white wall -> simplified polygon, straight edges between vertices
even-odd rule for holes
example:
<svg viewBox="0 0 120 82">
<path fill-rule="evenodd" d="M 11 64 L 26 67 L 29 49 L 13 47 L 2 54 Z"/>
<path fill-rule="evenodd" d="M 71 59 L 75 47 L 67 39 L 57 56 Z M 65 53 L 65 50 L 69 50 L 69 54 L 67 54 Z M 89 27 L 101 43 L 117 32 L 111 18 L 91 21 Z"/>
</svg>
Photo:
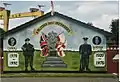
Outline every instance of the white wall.
<svg viewBox="0 0 120 82">
<path fill-rule="evenodd" d="M 105 47 L 103 48 L 106 49 L 106 39 L 104 35 L 92 30 L 93 29 L 86 28 L 76 24 L 77 23 L 72 23 L 71 21 L 67 21 L 61 18 L 57 17 L 51 17 L 47 19 L 39 22 L 31 26 L 30 26 L 26 29 L 15 33 L 8 36 L 4 39 L 4 50 L 8 50 L 6 49 L 10 46 L 8 44 L 8 40 L 11 36 L 12 37 L 16 38 L 17 42 L 18 43 L 14 46 L 19 50 L 20 50 L 22 45 L 24 44 L 24 40 L 27 38 L 30 38 L 31 40 L 30 42 L 34 45 L 35 49 L 40 49 L 40 45 L 39 43 L 41 32 L 48 33 L 48 32 L 53 30 L 59 33 L 63 31 L 67 41 L 67 45 L 66 49 L 78 50 L 79 46 L 79 45 L 83 43 L 83 39 L 81 39 L 85 36 L 86 36 L 90 39 L 88 39 L 88 43 L 92 45 L 93 46 L 95 46 L 92 42 L 93 37 L 96 36 L 100 36 L 102 39 L 102 43 L 99 45 L 101 46 Z M 46 22 L 48 22 L 49 21 L 57 21 L 61 22 L 66 25 L 70 27 L 72 29 L 73 33 L 73 35 L 68 35 L 67 31 L 63 28 L 59 26 L 55 25 L 49 25 L 42 29 L 40 33 L 38 34 L 40 35 L 32 36 L 32 32 L 35 27 L 36 29 L 41 25 Z"/>
</svg>

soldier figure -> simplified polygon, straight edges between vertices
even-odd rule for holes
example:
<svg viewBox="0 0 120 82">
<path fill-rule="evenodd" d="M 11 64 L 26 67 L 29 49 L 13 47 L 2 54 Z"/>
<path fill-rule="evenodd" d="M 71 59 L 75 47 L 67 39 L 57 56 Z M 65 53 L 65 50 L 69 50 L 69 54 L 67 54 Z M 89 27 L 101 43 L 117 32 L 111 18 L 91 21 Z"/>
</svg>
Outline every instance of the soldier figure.
<svg viewBox="0 0 120 82">
<path fill-rule="evenodd" d="M 84 40 L 84 44 L 80 45 L 79 49 L 80 57 L 81 55 L 80 62 L 80 71 L 83 72 L 86 67 L 87 72 L 88 71 L 90 71 L 89 66 L 89 55 L 91 55 L 92 50 L 91 49 L 91 45 L 89 44 L 87 44 L 87 39 L 89 38 L 85 37 L 82 39 Z"/>
<path fill-rule="evenodd" d="M 31 71 L 34 71 L 34 68 L 33 68 L 33 56 L 34 56 L 34 48 L 33 45 L 28 42 L 31 40 L 29 38 L 25 39 L 25 44 L 22 46 L 23 54 L 25 58 L 25 71 L 28 71 L 28 63 L 30 63 Z M 29 61 L 29 62 L 28 62 Z"/>
</svg>

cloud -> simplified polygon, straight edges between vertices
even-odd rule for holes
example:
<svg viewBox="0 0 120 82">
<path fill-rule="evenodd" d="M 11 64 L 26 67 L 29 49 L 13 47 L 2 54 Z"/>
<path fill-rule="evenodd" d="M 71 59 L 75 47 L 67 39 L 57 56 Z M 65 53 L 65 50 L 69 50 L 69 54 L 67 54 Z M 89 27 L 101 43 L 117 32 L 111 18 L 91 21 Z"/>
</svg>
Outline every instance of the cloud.
<svg viewBox="0 0 120 82">
<path fill-rule="evenodd" d="M 9 30 L 18 26 L 25 23 L 26 22 L 27 22 L 33 19 L 32 17 L 28 17 L 26 18 L 22 18 L 10 19 L 9 24 Z"/>
<path fill-rule="evenodd" d="M 105 30 L 110 31 L 109 26 L 112 19 L 118 18 L 118 11 L 119 13 L 118 8 L 119 5 L 118 2 L 110 1 L 105 1 L 107 2 L 103 1 L 88 1 L 80 2 L 82 1 L 78 1 L 74 3 L 75 4 L 71 6 L 75 9 L 70 8 L 72 9 L 68 9 L 67 8 L 68 7 L 65 7 L 65 5 L 60 7 L 59 5 L 57 9 L 62 10 L 60 11 L 64 13 L 62 14 L 65 14 L 73 18 L 80 20 L 84 22 L 92 22 L 93 24 L 94 25 Z M 66 9 L 66 12 L 63 10 Z"/>
<path fill-rule="evenodd" d="M 109 27 L 111 23 L 111 20 L 114 19 L 118 18 L 118 15 L 103 15 L 97 19 L 93 21 L 92 21 L 94 25 L 101 28 L 102 29 L 107 30 L 105 31 L 110 31 L 111 29 Z"/>
<path fill-rule="evenodd" d="M 110 29 L 109 30 L 110 21 L 115 18 L 118 18 L 118 11 L 119 13 L 118 9 L 119 5 L 117 1 L 54 1 L 54 5 L 55 11 L 59 12 L 63 14 L 78 20 L 85 22 L 92 22 L 93 24 L 94 25 L 98 27 L 109 31 Z M 49 12 L 51 10 L 50 6 L 50 1 L 39 1 L 31 2 L 32 1 L 27 2 L 29 1 L 25 2 L 27 1 L 22 2 L 22 1 L 20 2 L 13 1 L 9 2 L 12 4 L 9 8 L 12 12 L 12 13 L 21 12 L 29 11 L 29 8 L 34 6 L 35 8 L 39 4 L 45 5 L 45 7 L 41 9 L 45 11 L 45 13 Z M 18 19 L 10 20 L 10 29 L 15 27 L 26 22 L 27 21 L 31 20 L 31 18 L 21 18 L 23 19 Z M 23 9 L 19 9 L 21 8 L 21 4 Z M 18 3 L 20 4 L 17 4 Z"/>
<path fill-rule="evenodd" d="M 117 1 L 116 3 L 112 1 L 113 2 L 102 2 L 96 1 L 98 2 L 85 2 L 81 4 L 80 2 L 75 4 L 79 5 L 78 6 L 78 7 L 75 12 L 79 16 L 78 19 L 86 22 L 92 22 L 93 24 L 94 25 L 100 28 L 105 30 L 110 31 L 109 26 L 111 22 L 112 19 L 118 18 L 118 13 L 119 13 L 118 9 L 118 5 Z"/>
<path fill-rule="evenodd" d="M 100 16 L 102 16 L 104 14 L 110 15 L 113 14 L 111 15 L 118 14 L 118 4 L 112 4 L 96 1 L 98 2 L 87 2 L 82 4 L 81 6 L 81 3 L 75 11 L 73 11 L 77 14 L 80 14 L 78 15 L 79 17 L 78 18 L 82 20 L 88 21 L 86 20 L 90 21 L 88 20 L 93 20 Z M 81 2 L 77 3 L 78 4 Z"/>
</svg>

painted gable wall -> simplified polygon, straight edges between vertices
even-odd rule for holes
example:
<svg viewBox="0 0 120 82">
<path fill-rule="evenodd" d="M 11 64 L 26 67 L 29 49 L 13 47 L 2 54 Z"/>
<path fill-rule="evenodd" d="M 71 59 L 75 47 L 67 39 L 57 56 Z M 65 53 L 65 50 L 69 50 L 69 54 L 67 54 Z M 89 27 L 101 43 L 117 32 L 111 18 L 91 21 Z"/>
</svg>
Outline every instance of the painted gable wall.
<svg viewBox="0 0 120 82">
<path fill-rule="evenodd" d="M 86 36 L 90 39 L 88 39 L 88 43 L 92 45 L 93 46 L 95 46 L 92 41 L 93 37 L 96 36 L 100 36 L 102 40 L 101 44 L 99 45 L 101 46 L 105 47 L 103 48 L 106 49 L 106 37 L 104 35 L 97 32 L 91 29 L 87 28 L 84 27 L 72 22 L 73 21 L 68 21 L 59 17 L 53 16 L 55 17 L 50 17 L 44 20 L 38 22 L 33 25 L 30 26 L 24 30 L 17 32 L 8 36 L 4 39 L 4 50 L 7 50 L 9 46 L 8 44 L 8 40 L 11 36 L 12 37 L 16 38 L 17 42 L 18 43 L 14 46 L 18 49 L 16 50 L 21 50 L 21 46 L 24 44 L 24 40 L 27 38 L 30 38 L 31 39 L 30 44 L 31 42 L 34 46 L 36 50 L 37 48 L 39 51 L 40 47 L 39 40 L 40 40 L 41 32 L 47 33 L 53 30 L 53 31 L 57 31 L 55 32 L 60 33 L 64 31 L 65 39 L 66 37 L 66 49 L 75 50 L 77 50 L 78 52 L 79 46 L 79 45 L 83 43 L 83 39 L 81 39 L 85 36 Z M 44 28 L 40 31 L 38 35 L 33 36 L 32 34 L 33 30 L 38 28 L 41 25 L 46 22 L 48 22 L 49 21 L 57 21 L 61 22 L 66 25 L 72 29 L 73 33 L 72 35 L 69 35 L 65 29 L 57 25 L 49 25 Z"/>
</svg>

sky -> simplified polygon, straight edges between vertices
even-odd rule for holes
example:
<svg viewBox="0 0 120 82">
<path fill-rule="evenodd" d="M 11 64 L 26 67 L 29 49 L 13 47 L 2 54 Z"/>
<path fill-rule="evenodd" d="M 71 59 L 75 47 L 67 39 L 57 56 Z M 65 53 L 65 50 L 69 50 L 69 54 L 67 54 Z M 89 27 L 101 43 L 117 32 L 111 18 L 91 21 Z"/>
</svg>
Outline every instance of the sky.
<svg viewBox="0 0 120 82">
<path fill-rule="evenodd" d="M 54 5 L 54 10 L 58 12 L 73 18 L 86 23 L 91 22 L 93 23 L 93 25 L 101 29 L 103 29 L 107 31 L 110 31 L 109 25 L 110 26 L 112 20 L 115 19 L 119 18 L 119 2 L 117 1 L 53 1 Z M 17 13 L 28 12 L 29 12 L 29 9 L 33 7 L 36 8 L 38 8 L 37 4 L 44 5 L 46 6 L 41 9 L 46 13 L 50 12 L 51 8 L 51 6 L 50 1 L 5 1 L 1 1 L 0 4 L 1 7 L 4 7 L 3 3 L 5 2 L 8 3 L 13 4 L 7 7 L 6 8 L 6 9 L 11 10 L 11 14 Z M 35 18 L 32 17 L 26 17 L 24 18 L 10 19 L 9 26 L 9 30 L 18 26 L 25 23 L 26 22 L 31 20 Z M 0 27 L 3 28 L 3 22 L 4 21 L 0 20 Z"/>
</svg>

